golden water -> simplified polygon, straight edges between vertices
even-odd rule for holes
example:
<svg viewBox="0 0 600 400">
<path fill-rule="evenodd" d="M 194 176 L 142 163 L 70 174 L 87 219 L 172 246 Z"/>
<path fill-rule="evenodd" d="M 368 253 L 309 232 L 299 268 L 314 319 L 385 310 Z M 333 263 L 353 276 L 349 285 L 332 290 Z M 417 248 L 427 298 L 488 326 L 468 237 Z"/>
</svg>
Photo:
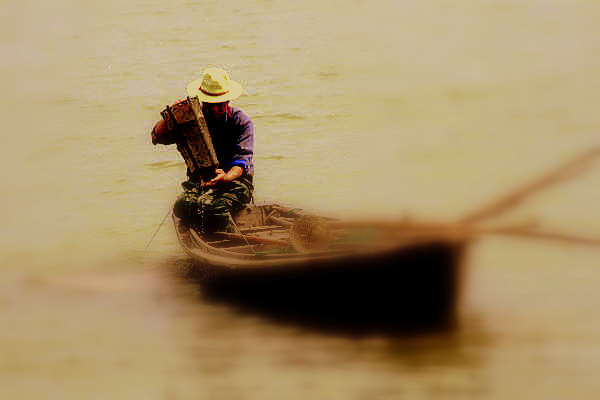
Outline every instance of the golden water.
<svg viewBox="0 0 600 400">
<path fill-rule="evenodd" d="M 409 337 L 383 334 L 356 337 L 316 331 L 301 324 L 282 324 L 230 304 L 214 304 L 198 296 L 199 287 L 173 273 L 186 261 L 167 222 L 146 252 L 144 247 L 179 190 L 185 166 L 173 147 L 152 148 L 148 134 L 162 107 L 184 95 L 184 87 L 207 65 L 225 66 L 247 91 L 235 104 L 248 111 L 256 126 L 256 197 L 338 215 L 413 216 L 450 221 L 579 152 L 600 144 L 600 77 L 599 4 L 594 1 L 529 0 L 489 1 L 308 1 L 297 3 L 278 1 L 105 1 L 97 3 L 62 0 L 47 3 L 26 0 L 8 7 L 1 26 L 4 125 L 0 289 L 0 388 L 2 398 L 228 399 L 529 398 L 593 398 L 600 390 L 600 330 L 599 309 L 600 253 L 597 249 L 515 239 L 483 238 L 472 245 L 458 329 Z M 537 220 L 548 229 L 600 237 L 600 172 L 600 167 L 579 179 L 540 194 L 506 216 L 505 221 Z"/>
</svg>

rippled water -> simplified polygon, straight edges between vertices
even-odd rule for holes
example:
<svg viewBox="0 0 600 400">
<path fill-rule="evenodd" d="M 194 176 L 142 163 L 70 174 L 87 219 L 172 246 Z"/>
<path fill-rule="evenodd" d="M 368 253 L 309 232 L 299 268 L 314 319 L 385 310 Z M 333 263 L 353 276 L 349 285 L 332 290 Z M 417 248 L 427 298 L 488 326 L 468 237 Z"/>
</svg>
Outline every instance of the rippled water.
<svg viewBox="0 0 600 400">
<path fill-rule="evenodd" d="M 597 318 L 600 251 L 595 248 L 510 238 L 482 238 L 471 245 L 458 328 L 416 335 L 376 334 L 356 336 L 320 331 L 299 323 L 283 323 L 239 304 L 207 300 L 198 284 L 179 272 L 188 265 L 167 222 L 147 251 L 143 249 L 179 191 L 185 168 L 174 148 L 151 146 L 148 133 L 163 106 L 184 95 L 184 87 L 207 65 L 225 66 L 247 91 L 235 104 L 247 111 L 256 124 L 256 198 L 274 200 L 337 215 L 413 216 L 447 220 L 457 218 L 577 153 L 600 144 L 600 42 L 598 38 L 599 5 L 593 1 L 548 1 L 308 2 L 293 4 L 278 1 L 214 2 L 105 1 L 98 4 L 61 0 L 49 4 L 27 0 L 9 7 L 1 28 L 5 61 L 2 66 L 4 124 L 0 297 L 0 389 L 4 398 L 401 398 L 592 398 L 600 389 L 595 376 L 600 367 L 600 323 Z M 506 223 L 536 220 L 549 229 L 600 237 L 598 168 L 578 179 L 540 194 L 505 217 Z"/>
</svg>

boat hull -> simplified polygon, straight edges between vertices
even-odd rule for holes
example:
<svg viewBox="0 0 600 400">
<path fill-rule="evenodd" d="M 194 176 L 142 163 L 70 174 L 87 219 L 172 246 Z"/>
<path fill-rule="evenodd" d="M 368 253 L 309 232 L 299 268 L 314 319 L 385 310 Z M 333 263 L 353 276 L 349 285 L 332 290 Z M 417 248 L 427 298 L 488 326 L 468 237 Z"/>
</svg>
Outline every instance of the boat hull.
<svg viewBox="0 0 600 400">
<path fill-rule="evenodd" d="M 196 276 L 202 284 L 204 294 L 214 300 L 234 303 L 242 308 L 258 310 L 280 319 L 291 319 L 326 327 L 334 327 L 347 329 L 398 328 L 405 329 L 435 326 L 447 326 L 454 323 L 461 290 L 463 257 L 467 246 L 465 242 L 434 241 L 405 247 L 379 254 L 323 259 L 309 259 L 293 264 L 282 263 L 280 267 L 271 265 L 267 268 L 260 266 L 234 269 L 208 263 L 202 259 L 196 259 Z"/>
</svg>

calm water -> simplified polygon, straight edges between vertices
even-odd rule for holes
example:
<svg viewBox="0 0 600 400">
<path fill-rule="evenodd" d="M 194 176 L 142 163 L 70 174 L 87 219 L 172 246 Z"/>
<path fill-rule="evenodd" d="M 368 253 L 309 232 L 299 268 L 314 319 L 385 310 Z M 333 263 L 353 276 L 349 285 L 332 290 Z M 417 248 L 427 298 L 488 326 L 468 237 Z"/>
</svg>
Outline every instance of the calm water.
<svg viewBox="0 0 600 400">
<path fill-rule="evenodd" d="M 143 249 L 179 190 L 185 167 L 174 148 L 151 146 L 148 133 L 163 106 L 183 96 L 185 87 L 207 65 L 225 66 L 247 91 L 236 103 L 250 114 L 256 125 L 256 196 L 337 215 L 412 216 L 445 220 L 455 219 L 571 156 L 600 143 L 600 76 L 599 3 L 592 1 L 395 1 L 353 2 L 213 1 L 106 1 L 96 4 L 62 0 L 50 3 L 23 1 L 9 8 L 2 25 L 4 99 L 2 222 L 0 249 L 0 392 L 3 398 L 229 399 L 528 398 L 595 398 L 600 386 L 599 249 L 506 238 L 482 238 L 471 246 L 458 328 L 413 336 L 385 334 L 354 336 L 315 330 L 301 324 L 283 324 L 244 309 L 243 304 L 218 304 L 203 298 L 199 286 L 177 274 L 187 263 L 167 222 L 147 251 Z M 600 166 L 583 177 L 540 194 L 505 217 L 506 222 L 538 221 L 548 229 L 600 237 Z"/>
</svg>

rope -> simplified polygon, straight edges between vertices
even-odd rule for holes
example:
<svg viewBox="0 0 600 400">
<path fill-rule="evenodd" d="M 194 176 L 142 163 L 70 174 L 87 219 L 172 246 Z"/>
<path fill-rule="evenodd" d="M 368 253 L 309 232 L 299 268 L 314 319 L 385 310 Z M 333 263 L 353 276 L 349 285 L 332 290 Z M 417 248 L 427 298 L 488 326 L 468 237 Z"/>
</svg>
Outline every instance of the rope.
<svg viewBox="0 0 600 400">
<path fill-rule="evenodd" d="M 160 230 L 167 218 L 170 214 L 172 210 L 172 206 L 171 208 L 170 206 L 167 212 L 163 218 L 161 222 L 155 231 L 153 235 L 147 244 L 144 249 L 144 251 L 146 251 Z"/>
<path fill-rule="evenodd" d="M 255 249 L 254 251 L 254 246 L 250 245 L 249 241 L 247 240 L 246 236 L 239 228 L 232 217 L 230 213 L 229 214 L 229 219 L 232 224 L 237 232 L 242 235 L 242 237 L 248 246 L 250 246 L 250 248 L 255 255 L 256 253 Z"/>
</svg>

